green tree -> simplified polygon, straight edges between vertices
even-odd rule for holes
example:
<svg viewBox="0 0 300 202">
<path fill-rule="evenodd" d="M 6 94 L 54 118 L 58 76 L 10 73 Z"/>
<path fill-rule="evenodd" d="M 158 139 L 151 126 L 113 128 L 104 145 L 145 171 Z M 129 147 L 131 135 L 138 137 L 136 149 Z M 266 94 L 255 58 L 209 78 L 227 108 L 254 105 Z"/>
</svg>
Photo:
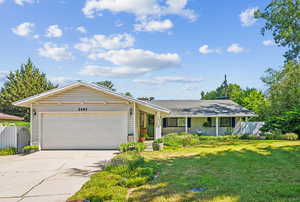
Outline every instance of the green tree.
<svg viewBox="0 0 300 202">
<path fill-rule="evenodd" d="M 267 91 L 267 95 L 270 101 L 271 107 L 271 113 L 274 115 L 279 115 L 284 112 L 291 110 L 298 107 L 300 108 L 300 64 L 294 61 L 290 61 L 286 63 L 282 69 L 278 71 L 271 69 L 266 70 L 266 76 L 262 78 L 263 82 L 265 83 L 268 88 Z"/>
<path fill-rule="evenodd" d="M 235 84 L 227 83 L 227 79 L 225 78 L 224 82 L 215 90 L 206 93 L 204 92 L 201 93 L 201 99 L 204 100 L 225 99 L 229 99 L 233 101 L 250 110 L 259 115 L 259 120 L 264 120 L 267 114 L 266 113 L 269 106 L 269 103 L 264 93 L 254 88 L 249 88 L 243 89 L 237 84 Z"/>
<path fill-rule="evenodd" d="M 7 77 L 5 82 L 1 90 L 0 99 L 0 110 L 6 113 L 17 115 L 25 118 L 25 120 L 29 120 L 30 116 L 29 110 L 25 108 L 21 107 L 16 107 L 12 105 L 13 102 L 32 96 L 57 87 L 47 80 L 45 74 L 41 73 L 39 69 L 35 67 L 29 58 L 26 64 L 22 64 L 20 68 L 14 72 L 10 72 Z"/>
<path fill-rule="evenodd" d="M 258 10 L 255 14 L 256 18 L 261 18 L 266 21 L 264 26 L 261 31 L 264 36 L 266 31 L 271 31 L 273 35 L 274 40 L 277 45 L 288 48 L 287 52 L 284 55 L 287 60 L 300 60 L 300 0 L 272 0 L 270 4 L 262 11 Z"/>
<path fill-rule="evenodd" d="M 126 96 L 133 97 L 133 95 L 129 92 L 125 92 L 124 95 Z"/>
<path fill-rule="evenodd" d="M 116 89 L 114 89 L 114 83 L 113 85 L 112 81 L 106 80 L 98 82 L 95 83 L 100 86 L 105 87 L 113 91 L 116 91 Z"/>
</svg>

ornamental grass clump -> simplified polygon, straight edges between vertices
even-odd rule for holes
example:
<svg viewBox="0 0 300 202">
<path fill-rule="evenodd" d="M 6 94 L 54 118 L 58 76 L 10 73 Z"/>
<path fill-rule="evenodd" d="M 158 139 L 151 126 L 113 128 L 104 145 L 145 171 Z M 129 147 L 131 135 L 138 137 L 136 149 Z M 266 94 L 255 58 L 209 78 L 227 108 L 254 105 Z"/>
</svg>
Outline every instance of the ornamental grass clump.
<svg viewBox="0 0 300 202">
<path fill-rule="evenodd" d="M 103 170 L 91 176 L 91 179 L 86 183 L 85 183 L 79 191 L 68 200 L 79 200 L 102 201 L 126 201 L 126 196 L 129 188 L 137 187 L 145 184 L 151 180 L 154 176 L 154 170 L 156 165 L 151 162 L 146 161 L 138 152 L 134 151 L 127 151 L 129 152 L 122 153 L 113 158 L 103 169 Z"/>
</svg>

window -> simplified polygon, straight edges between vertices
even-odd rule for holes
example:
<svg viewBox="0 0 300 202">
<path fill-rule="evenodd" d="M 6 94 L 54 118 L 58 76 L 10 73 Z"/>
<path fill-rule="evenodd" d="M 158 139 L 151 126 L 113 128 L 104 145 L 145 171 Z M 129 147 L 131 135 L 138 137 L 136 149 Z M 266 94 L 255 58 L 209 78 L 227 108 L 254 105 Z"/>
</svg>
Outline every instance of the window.
<svg viewBox="0 0 300 202">
<path fill-rule="evenodd" d="M 178 127 L 185 127 L 185 120 L 186 122 L 185 118 L 179 118 L 178 117 L 177 122 Z"/>
<path fill-rule="evenodd" d="M 167 127 L 177 127 L 177 118 L 168 118 L 167 121 Z"/>
<path fill-rule="evenodd" d="M 229 117 L 221 117 L 220 120 L 220 127 L 231 127 L 231 119 L 233 118 Z"/>
<path fill-rule="evenodd" d="M 219 120 L 219 127 L 235 127 L 235 119 L 232 117 L 220 117 Z M 211 117 L 207 118 L 207 120 L 208 124 L 212 127 L 216 127 L 216 118 L 212 117 Z"/>
<path fill-rule="evenodd" d="M 163 127 L 185 127 L 186 125 L 186 119 L 184 118 L 164 118 L 163 123 Z M 187 123 L 188 121 L 188 126 L 190 129 L 191 125 L 191 118 L 188 118 Z"/>
</svg>

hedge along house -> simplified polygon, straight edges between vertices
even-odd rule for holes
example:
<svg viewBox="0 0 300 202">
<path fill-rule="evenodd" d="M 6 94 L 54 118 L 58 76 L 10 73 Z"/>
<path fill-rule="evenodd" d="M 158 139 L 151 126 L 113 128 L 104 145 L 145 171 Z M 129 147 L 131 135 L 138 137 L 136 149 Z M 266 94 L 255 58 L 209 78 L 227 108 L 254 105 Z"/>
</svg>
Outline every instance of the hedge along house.
<svg viewBox="0 0 300 202">
<path fill-rule="evenodd" d="M 152 100 L 150 103 L 169 109 L 171 113 L 165 118 L 163 118 L 163 123 L 162 134 L 164 135 L 169 133 L 178 132 L 183 132 L 200 133 L 204 135 L 215 136 L 223 135 L 227 133 L 231 135 L 233 131 L 239 127 L 242 121 L 247 121 L 251 117 L 256 117 L 258 116 L 245 108 L 230 100 Z"/>
<path fill-rule="evenodd" d="M 161 120 L 171 112 L 167 109 L 151 103 L 139 100 L 120 94 L 98 85 L 84 82 L 77 82 L 58 88 L 15 102 L 14 105 L 22 107 L 26 107 L 30 108 L 31 114 L 31 145 L 39 145 L 41 149 L 117 149 L 119 144 L 131 141 L 137 141 L 140 134 L 145 133 L 146 116 L 151 114 L 153 118 L 152 125 L 154 138 L 160 138 L 162 129 Z"/>
</svg>

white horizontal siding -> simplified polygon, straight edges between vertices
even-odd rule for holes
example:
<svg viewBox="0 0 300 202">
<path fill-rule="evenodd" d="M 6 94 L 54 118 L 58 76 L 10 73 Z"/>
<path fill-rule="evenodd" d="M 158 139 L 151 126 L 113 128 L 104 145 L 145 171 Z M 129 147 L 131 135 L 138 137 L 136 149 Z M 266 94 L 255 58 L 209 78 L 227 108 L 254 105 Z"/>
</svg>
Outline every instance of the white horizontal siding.
<svg viewBox="0 0 300 202">
<path fill-rule="evenodd" d="M 62 92 L 58 94 L 47 97 L 39 100 L 38 102 L 40 103 L 59 102 L 99 102 L 104 101 L 102 102 L 115 101 L 122 101 L 120 98 L 102 93 L 96 90 L 82 86 L 80 86 L 69 90 Z"/>
</svg>

